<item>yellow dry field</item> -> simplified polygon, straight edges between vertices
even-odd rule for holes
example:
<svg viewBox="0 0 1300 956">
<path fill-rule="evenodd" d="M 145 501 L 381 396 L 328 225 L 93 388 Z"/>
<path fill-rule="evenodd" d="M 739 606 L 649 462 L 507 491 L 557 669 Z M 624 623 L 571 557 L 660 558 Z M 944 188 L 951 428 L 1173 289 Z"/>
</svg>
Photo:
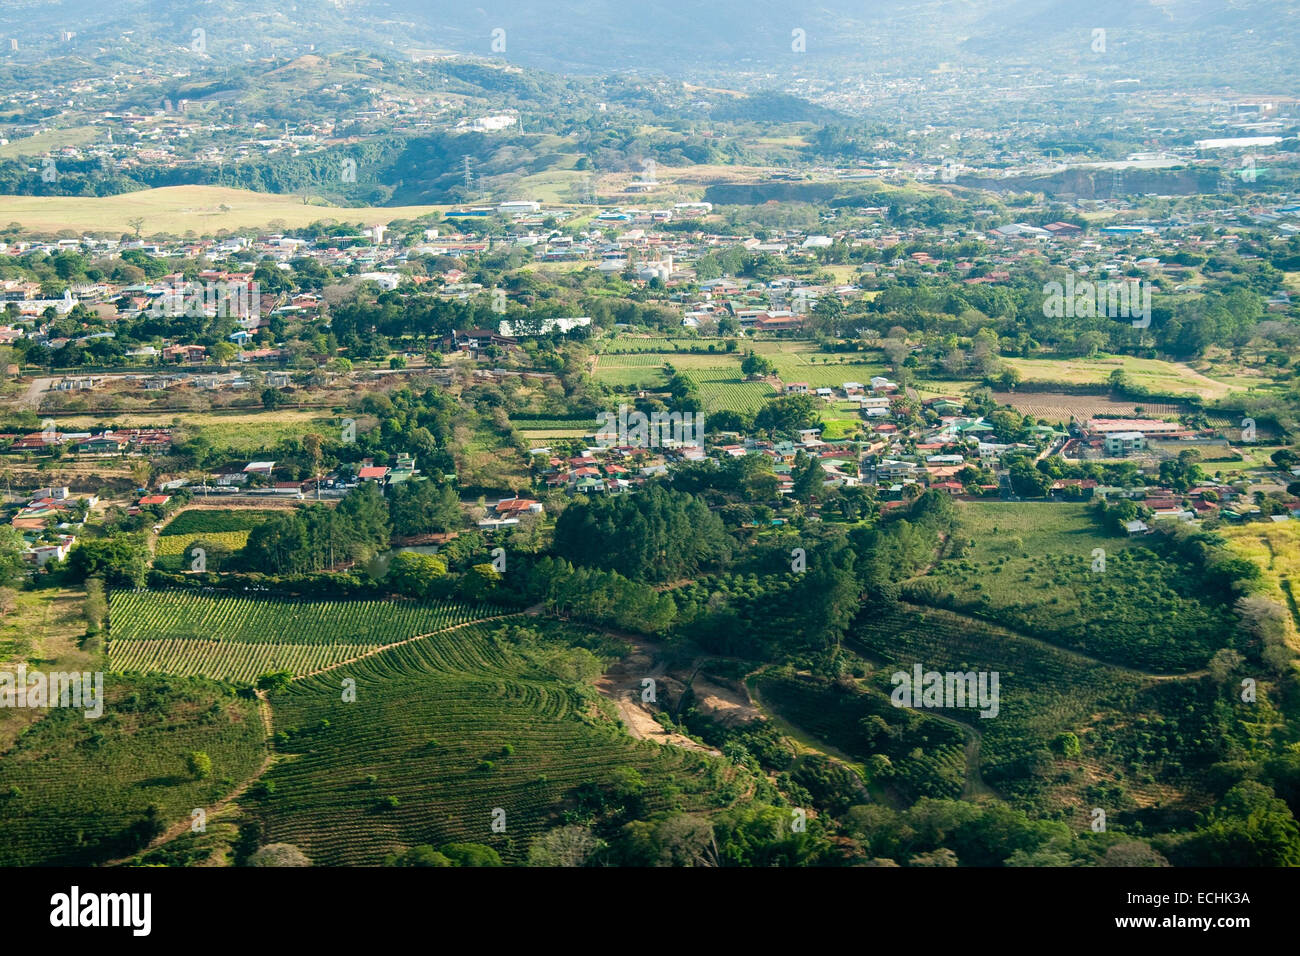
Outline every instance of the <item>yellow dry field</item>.
<svg viewBox="0 0 1300 956">
<path fill-rule="evenodd" d="M 1289 609 L 1290 625 L 1289 637 L 1293 647 L 1300 649 L 1300 609 L 1296 606 L 1300 596 L 1300 522 L 1294 521 L 1279 523 L 1256 523 L 1220 529 L 1234 552 L 1253 561 L 1261 568 L 1267 596 Z"/>
<path fill-rule="evenodd" d="M 446 206 L 340 207 L 304 203 L 301 196 L 268 194 L 217 186 L 174 186 L 103 197 L 60 197 L 0 196 L 0 221 L 17 222 L 29 230 L 51 232 L 66 230 L 117 234 L 135 232 L 129 220 L 142 219 L 141 235 L 213 235 L 220 231 L 267 227 L 274 221 L 292 229 L 325 220 L 373 225 L 417 217 L 451 208 Z"/>
<path fill-rule="evenodd" d="M 1266 382 L 1262 379 L 1247 381 L 1235 376 L 1232 382 L 1220 381 L 1206 376 L 1181 363 L 1124 356 L 1099 356 L 1094 358 L 1062 359 L 1041 359 L 1003 358 L 1004 362 L 1017 370 L 1025 381 L 1054 382 L 1065 384 L 1106 384 L 1114 371 L 1121 370 L 1134 382 L 1161 393 L 1197 395 L 1206 400 L 1222 398 L 1234 390 Z"/>
</svg>

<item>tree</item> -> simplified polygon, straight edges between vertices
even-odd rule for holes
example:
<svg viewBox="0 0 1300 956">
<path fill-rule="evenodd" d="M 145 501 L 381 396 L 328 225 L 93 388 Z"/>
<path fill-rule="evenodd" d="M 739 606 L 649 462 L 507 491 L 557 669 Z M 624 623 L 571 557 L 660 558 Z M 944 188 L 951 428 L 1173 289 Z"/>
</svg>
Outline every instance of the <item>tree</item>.
<svg viewBox="0 0 1300 956">
<path fill-rule="evenodd" d="M 452 861 L 453 866 L 480 867 L 498 867 L 503 865 L 498 853 L 490 847 L 481 844 L 471 843 L 451 843 L 440 848 L 440 852 Z"/>
<path fill-rule="evenodd" d="M 397 867 L 451 867 L 455 865 L 449 857 L 439 852 L 430 845 L 419 845 L 399 854 L 390 854 L 384 861 L 384 866 Z"/>
<path fill-rule="evenodd" d="M 196 779 L 201 780 L 211 777 L 212 769 L 212 761 L 207 753 L 199 751 L 189 753 L 186 760 L 188 772 Z"/>
<path fill-rule="evenodd" d="M 74 578 L 82 580 L 93 576 L 102 579 L 107 586 L 136 589 L 143 585 L 147 574 L 148 560 L 147 551 L 141 536 L 120 534 L 114 537 L 103 539 L 82 539 L 73 549 L 67 561 L 68 571 Z"/>
<path fill-rule="evenodd" d="M 1100 865 L 1106 867 L 1168 867 L 1171 863 L 1162 855 L 1142 840 L 1125 840 L 1108 848 L 1100 860 Z"/>
<path fill-rule="evenodd" d="M 267 387 L 261 393 L 261 401 L 265 409 L 269 410 L 273 410 L 285 404 L 287 400 L 283 392 L 277 388 Z"/>
<path fill-rule="evenodd" d="M 408 596 L 418 598 L 431 596 L 436 582 L 444 577 L 447 571 L 446 561 L 436 556 L 410 552 L 399 552 L 391 558 L 385 581 L 395 592 Z"/>
<path fill-rule="evenodd" d="M 479 601 L 486 599 L 496 588 L 501 579 L 501 574 L 489 563 L 481 563 L 470 568 L 461 581 L 461 593 L 470 600 Z"/>
<path fill-rule="evenodd" d="M 768 401 L 755 416 L 754 427 L 759 430 L 786 437 L 791 437 L 799 430 L 820 425 L 819 406 L 813 397 L 806 395 L 786 395 Z"/>
<path fill-rule="evenodd" d="M 773 374 L 776 370 L 772 362 L 750 350 L 742 360 L 741 369 L 746 378 L 756 378 L 763 377 Z"/>
<path fill-rule="evenodd" d="M 527 857 L 529 866 L 550 867 L 580 867 L 586 865 L 591 858 L 604 847 L 604 843 L 594 835 L 590 828 L 578 825 L 572 825 L 551 830 L 535 840 L 530 847 Z"/>
<path fill-rule="evenodd" d="M 262 847 L 249 858 L 247 865 L 254 867 L 307 867 L 312 865 L 311 861 L 300 848 L 294 845 L 285 843 L 276 843 Z"/>
<path fill-rule="evenodd" d="M 813 458 L 800 449 L 791 470 L 792 483 L 791 496 L 796 500 L 807 503 L 814 496 L 820 493 L 824 485 L 825 474 L 818 459 Z"/>
<path fill-rule="evenodd" d="M 27 546 L 22 534 L 10 525 L 0 525 L 0 586 L 6 586 L 23 579 L 28 567 L 23 557 Z"/>
<path fill-rule="evenodd" d="M 460 528 L 464 522 L 464 517 L 457 494 L 452 486 L 431 480 L 413 480 L 398 484 L 393 494 L 389 508 L 395 534 L 405 536 L 445 532 Z"/>
<path fill-rule="evenodd" d="M 256 681 L 257 688 L 261 690 L 276 692 L 282 691 L 288 688 L 292 681 L 292 672 L 285 670 L 260 674 Z"/>
<path fill-rule="evenodd" d="M 1300 829 L 1285 802 L 1275 797 L 1270 788 L 1258 782 L 1247 780 L 1232 788 L 1218 805 L 1208 812 L 1204 827 L 1196 832 L 1186 846 L 1190 859 L 1174 861 L 1183 865 L 1261 867 L 1300 866 Z"/>
</svg>

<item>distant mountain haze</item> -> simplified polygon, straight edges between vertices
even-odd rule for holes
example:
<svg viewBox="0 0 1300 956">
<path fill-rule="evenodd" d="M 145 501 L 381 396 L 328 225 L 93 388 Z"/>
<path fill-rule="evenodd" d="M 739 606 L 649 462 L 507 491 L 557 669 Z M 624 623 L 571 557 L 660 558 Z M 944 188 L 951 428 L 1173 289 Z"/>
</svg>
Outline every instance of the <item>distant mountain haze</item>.
<svg viewBox="0 0 1300 956">
<path fill-rule="evenodd" d="M 1017 64 L 1056 65 L 1063 71 L 1132 76 L 1150 84 L 1188 83 L 1262 86 L 1261 76 L 1289 86 L 1300 27 L 1300 0 L 887 0 L 831 0 L 802 4 L 771 0 L 659 0 L 632 4 L 621 0 L 498 0 L 477 5 L 438 0 L 175 0 L 8 0 L 0 6 L 0 34 L 20 40 L 17 55 L 4 42 L 0 62 L 59 53 L 95 58 L 104 49 L 128 57 L 134 44 L 142 55 L 185 54 L 201 35 L 201 53 L 217 60 L 298 55 L 314 44 L 317 52 L 358 49 L 402 55 L 438 51 L 477 55 L 555 72 L 604 73 L 629 70 L 678 78 L 744 76 L 764 86 L 799 75 L 843 78 L 855 72 L 916 75 L 944 64 L 1011 70 Z"/>
</svg>

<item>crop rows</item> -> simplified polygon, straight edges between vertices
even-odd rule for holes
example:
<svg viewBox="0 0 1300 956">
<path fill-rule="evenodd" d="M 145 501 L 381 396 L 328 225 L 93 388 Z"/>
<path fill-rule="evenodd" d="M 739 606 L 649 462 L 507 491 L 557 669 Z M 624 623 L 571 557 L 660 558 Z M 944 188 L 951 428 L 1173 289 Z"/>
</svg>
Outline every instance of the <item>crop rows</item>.
<svg viewBox="0 0 1300 956">
<path fill-rule="evenodd" d="M 321 601 L 292 601 L 184 591 L 141 591 L 114 591 L 110 599 L 110 635 L 113 642 L 144 640 L 186 640 L 254 643 L 383 645 L 466 623 L 494 613 L 490 610 L 451 602 L 424 604 L 377 600 Z"/>
<path fill-rule="evenodd" d="M 201 540 L 210 542 L 224 550 L 233 552 L 242 549 L 247 542 L 250 532 L 246 531 L 203 532 L 163 536 L 158 539 L 155 555 L 162 557 L 181 556 L 192 542 Z"/>
<path fill-rule="evenodd" d="M 376 650 L 380 646 L 351 643 L 297 644 L 156 639 L 146 640 L 113 641 L 109 650 L 110 666 L 114 672 L 165 673 L 181 676 L 199 675 L 222 680 L 252 683 L 259 675 L 274 671 L 287 670 L 296 677 Z"/>
<path fill-rule="evenodd" d="M 767 399 L 775 395 L 774 388 L 765 382 L 747 382 L 739 378 L 736 370 L 728 368 L 682 369 L 682 375 L 693 382 L 707 411 L 711 412 L 725 410 L 740 412 L 754 412 L 761 409 Z"/>
<path fill-rule="evenodd" d="M 809 677 L 764 675 L 759 684 L 764 702 L 797 727 L 812 734 L 860 761 L 879 753 L 890 760 L 889 780 L 907 790 L 912 797 L 959 797 L 963 791 L 966 768 L 963 731 L 915 710 L 896 709 L 884 694 L 840 687 L 832 682 Z"/>
<path fill-rule="evenodd" d="M 225 532 L 248 531 L 277 513 L 276 511 L 253 509 L 218 509 L 194 508 L 177 515 L 160 533 L 162 538 L 184 535 L 212 535 Z"/>
<path fill-rule="evenodd" d="M 671 360 L 671 356 L 666 356 L 662 353 L 634 353 L 608 354 L 600 356 L 597 368 L 607 368 L 658 367 Z"/>
<path fill-rule="evenodd" d="M 276 731 L 289 735 L 281 749 L 296 756 L 277 765 L 267 778 L 274 792 L 242 798 L 241 806 L 261 820 L 266 841 L 298 844 L 316 864 L 373 864 L 400 847 L 461 841 L 492 845 L 508 863 L 521 861 L 533 836 L 558 823 L 567 793 L 585 783 L 608 783 L 616 769 L 629 766 L 641 772 L 648 785 L 647 804 L 661 810 L 679 798 L 657 793 L 667 782 L 688 790 L 697 780 L 687 772 L 705 758 L 633 740 L 613 724 L 593 720 L 577 686 L 519 677 L 510 653 L 497 647 L 488 624 L 477 625 L 392 648 L 343 668 L 303 680 L 272 697 Z M 340 703 L 340 679 L 356 680 L 356 703 Z M 505 810 L 505 833 L 491 830 L 493 808 Z"/>
</svg>

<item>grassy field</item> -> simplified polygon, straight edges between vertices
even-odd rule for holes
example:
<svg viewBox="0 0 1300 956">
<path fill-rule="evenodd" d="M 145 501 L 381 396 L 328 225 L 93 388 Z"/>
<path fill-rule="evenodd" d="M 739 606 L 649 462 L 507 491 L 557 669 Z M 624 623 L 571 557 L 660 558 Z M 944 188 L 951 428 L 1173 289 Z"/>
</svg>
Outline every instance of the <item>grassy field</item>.
<svg viewBox="0 0 1300 956">
<path fill-rule="evenodd" d="M 1161 673 L 1174 673 L 1200 668 L 1231 631 L 1229 610 L 1207 594 L 1190 569 L 1136 542 L 1110 535 L 1095 525 L 1082 504 L 963 503 L 959 511 L 960 523 L 945 557 L 927 575 L 903 586 L 906 596 L 917 603 L 959 610 L 1113 663 Z"/>
<path fill-rule="evenodd" d="M 1262 572 L 1266 595 L 1289 609 L 1291 623 L 1289 636 L 1293 646 L 1300 650 L 1300 607 L 1296 606 L 1300 598 L 1300 522 L 1292 521 L 1279 524 L 1270 522 L 1224 527 L 1219 530 L 1232 550 L 1257 564 Z"/>
<path fill-rule="evenodd" d="M 614 786 L 649 812 L 677 807 L 724 806 L 740 794 L 732 785 L 734 771 L 722 761 L 629 737 L 617 723 L 603 717 L 589 684 L 575 676 L 574 662 L 592 656 L 573 644 L 580 632 L 557 623 L 536 621 L 525 630 L 483 624 L 387 650 L 346 669 L 356 681 L 356 702 L 340 703 L 339 671 L 304 680 L 271 697 L 276 729 L 289 735 L 279 748 L 289 756 L 265 778 L 273 793 L 240 799 L 244 812 L 260 821 L 264 841 L 296 844 L 318 865 L 380 863 L 387 853 L 416 845 L 463 841 L 490 845 L 509 863 L 521 863 L 533 838 L 552 826 L 591 819 L 593 801 L 607 799 Z M 494 809 L 504 811 L 504 831 L 492 830 Z"/>
<path fill-rule="evenodd" d="M 174 186 L 140 191 L 109 197 L 56 197 L 0 196 L 6 222 L 20 222 L 27 230 L 55 232 L 63 229 L 118 234 L 134 231 L 128 221 L 136 217 L 143 219 L 141 235 L 209 235 L 222 231 L 265 227 L 277 220 L 292 228 L 327 219 L 369 225 L 417 217 L 451 208 L 444 206 L 373 207 L 350 208 L 304 204 L 300 196 L 270 194 L 217 186 Z"/>
<path fill-rule="evenodd" d="M 21 156 L 30 157 L 38 157 L 66 146 L 81 146 L 105 135 L 103 131 L 90 127 L 69 127 L 49 130 L 33 136 L 11 141 L 7 144 L 0 147 L 0 159 L 13 159 Z"/>
<path fill-rule="evenodd" d="M 281 409 L 276 411 L 259 410 L 253 415 L 246 410 L 232 413 L 202 412 L 129 413 L 118 415 L 51 415 L 62 429 L 71 430 L 97 429 L 110 426 L 119 428 L 180 426 L 207 439 L 219 451 L 229 453 L 256 452 L 272 448 L 283 438 L 299 438 L 311 431 L 328 436 L 338 433 L 340 418 L 309 410 Z"/>
<path fill-rule="evenodd" d="M 772 342 L 757 342 L 747 346 L 773 363 L 782 382 L 803 381 L 814 387 L 840 387 L 845 381 L 869 382 L 871 377 L 886 374 L 886 362 L 881 352 L 849 353 L 830 353 L 817 350 L 813 343 L 783 340 Z"/>
<path fill-rule="evenodd" d="M 1123 370 L 1133 382 L 1161 393 L 1195 395 L 1207 400 L 1222 398 L 1234 390 L 1247 388 L 1251 384 L 1265 384 L 1265 380 L 1239 376 L 1230 381 L 1221 381 L 1209 378 L 1181 363 L 1121 356 L 1100 356 L 1092 359 L 1039 359 L 1003 358 L 1004 362 L 1018 371 L 1026 381 L 1105 385 L 1114 370 Z"/>
<path fill-rule="evenodd" d="M 0 617 L 0 664 L 24 659 L 43 660 L 55 659 L 67 649 L 71 642 L 85 633 L 85 623 L 82 613 L 83 591 L 61 588 L 34 590 L 14 590 L 10 609 Z"/>
<path fill-rule="evenodd" d="M 596 431 L 594 426 L 590 428 L 569 429 L 559 428 L 529 429 L 519 429 L 519 433 L 526 441 L 531 442 L 566 439 L 580 439 L 592 434 Z"/>
</svg>

